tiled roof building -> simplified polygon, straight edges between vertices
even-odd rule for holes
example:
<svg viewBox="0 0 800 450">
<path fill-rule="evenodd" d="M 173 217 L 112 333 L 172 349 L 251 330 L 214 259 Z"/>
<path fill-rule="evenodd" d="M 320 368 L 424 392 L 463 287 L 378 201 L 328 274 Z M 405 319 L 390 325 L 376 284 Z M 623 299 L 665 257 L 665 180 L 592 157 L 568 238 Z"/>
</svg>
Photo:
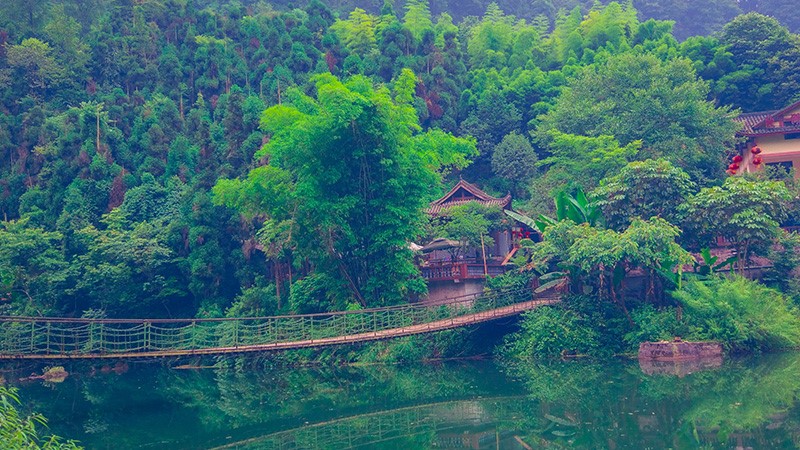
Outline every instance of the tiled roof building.
<svg viewBox="0 0 800 450">
<path fill-rule="evenodd" d="M 510 193 L 501 198 L 492 197 L 473 184 L 467 182 L 462 179 L 446 194 L 439 199 L 431 203 L 427 210 L 428 214 L 434 216 L 438 215 L 444 210 L 450 207 L 467 203 L 471 201 L 476 201 L 487 206 L 497 206 L 503 209 L 510 209 L 512 199 Z"/>
<path fill-rule="evenodd" d="M 795 102 L 780 110 L 746 113 L 739 116 L 736 120 L 742 124 L 742 128 L 738 134 L 746 139 L 745 143 L 738 147 L 739 154 L 735 155 L 729 166 L 728 173 L 732 175 L 759 170 L 768 165 L 780 165 L 788 169 L 799 169 L 795 171 L 800 173 L 800 102 Z"/>
<path fill-rule="evenodd" d="M 464 252 L 450 252 L 461 245 L 459 241 L 441 238 L 434 240 L 421 248 L 423 255 L 420 261 L 422 274 L 428 283 L 428 295 L 423 301 L 429 303 L 436 303 L 443 300 L 457 297 L 468 298 L 477 296 L 482 292 L 486 277 L 501 275 L 505 272 L 505 266 L 518 248 L 514 236 L 523 234 L 518 226 L 492 232 L 492 245 L 468 249 Z M 427 212 L 432 220 L 446 220 L 447 209 L 454 206 L 466 204 L 473 201 L 488 206 L 496 206 L 502 209 L 511 209 L 512 198 L 510 194 L 499 198 L 491 196 L 476 186 L 461 179 L 452 189 L 439 199 L 430 203 Z M 512 230 L 517 230 L 513 236 Z"/>
</svg>

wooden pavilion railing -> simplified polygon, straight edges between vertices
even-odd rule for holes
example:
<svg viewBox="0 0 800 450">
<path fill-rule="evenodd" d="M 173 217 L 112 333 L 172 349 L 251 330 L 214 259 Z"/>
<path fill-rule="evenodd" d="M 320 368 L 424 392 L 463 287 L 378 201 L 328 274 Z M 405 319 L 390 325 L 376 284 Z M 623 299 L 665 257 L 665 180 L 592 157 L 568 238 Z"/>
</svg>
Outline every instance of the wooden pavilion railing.
<svg viewBox="0 0 800 450">
<path fill-rule="evenodd" d="M 446 281 L 476 279 L 480 280 L 484 279 L 488 276 L 495 276 L 502 275 L 505 271 L 505 267 L 494 261 L 488 262 L 485 267 L 482 262 L 474 261 L 466 261 L 450 262 L 442 262 L 432 263 L 421 268 L 423 278 L 430 281 Z"/>
<path fill-rule="evenodd" d="M 0 316 L 0 359 L 112 358 L 225 354 L 258 351 L 282 350 L 343 344 L 391 338 L 438 331 L 507 317 L 538 306 L 558 301 L 558 297 L 548 296 L 532 299 L 529 290 L 457 299 L 434 306 L 419 304 L 331 313 L 250 318 L 188 319 L 86 319 Z"/>
</svg>

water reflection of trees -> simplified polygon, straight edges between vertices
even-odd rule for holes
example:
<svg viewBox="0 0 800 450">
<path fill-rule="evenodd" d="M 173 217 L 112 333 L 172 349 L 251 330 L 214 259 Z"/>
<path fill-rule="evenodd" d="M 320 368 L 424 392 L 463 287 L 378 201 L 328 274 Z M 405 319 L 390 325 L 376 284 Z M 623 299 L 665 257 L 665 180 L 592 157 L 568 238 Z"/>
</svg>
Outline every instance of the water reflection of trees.
<svg viewBox="0 0 800 450">
<path fill-rule="evenodd" d="M 796 356 L 778 356 L 772 355 L 759 365 L 752 365 L 739 361 L 725 366 L 720 377 L 703 377 L 703 383 L 695 388 L 699 399 L 684 414 L 685 422 L 693 424 L 693 431 L 709 439 L 715 438 L 720 442 L 740 439 L 751 436 L 760 443 L 771 444 L 771 448 L 777 448 L 777 444 L 800 443 L 800 428 L 797 423 L 798 415 L 795 407 L 800 389 L 800 359 Z"/>
<path fill-rule="evenodd" d="M 380 448 L 423 448 L 458 445 L 477 448 L 494 448 L 499 443 L 514 447 L 517 438 L 531 446 L 560 445 L 581 448 L 607 447 L 626 448 L 682 448 L 748 446 L 759 448 L 796 447 L 800 442 L 800 417 L 796 403 L 800 390 L 800 355 L 779 355 L 727 362 L 718 369 L 679 376 L 643 374 L 635 362 L 617 361 L 601 364 L 579 361 L 511 366 L 502 374 L 489 363 L 410 367 L 377 366 L 312 370 L 256 369 L 235 364 L 216 370 L 179 371 L 153 366 L 136 367 L 125 375 L 82 373 L 57 386 L 24 385 L 22 396 L 50 418 L 55 433 L 81 438 L 88 448 L 135 447 L 150 443 L 174 443 L 182 448 L 202 448 L 234 442 L 254 442 L 252 448 L 344 448 L 344 435 L 352 445 Z"/>
<path fill-rule="evenodd" d="M 525 383 L 534 398 L 541 399 L 551 413 L 571 416 L 583 424 L 568 443 L 581 447 L 583 443 L 603 443 L 610 447 L 693 448 L 709 446 L 752 446 L 756 448 L 796 448 L 800 440 L 799 414 L 796 404 L 800 388 L 800 354 L 766 355 L 757 359 L 727 361 L 720 369 L 694 373 L 681 377 L 670 375 L 646 375 L 634 364 L 613 364 L 600 367 L 590 363 L 567 362 L 546 366 L 531 365 L 515 367 L 510 371 Z"/>
<path fill-rule="evenodd" d="M 443 400 L 499 395 L 509 391 L 501 373 L 489 364 L 427 365 L 416 367 L 372 366 L 359 368 L 279 369 L 225 362 L 219 370 L 173 370 L 153 364 L 132 366 L 132 371 L 121 376 L 97 371 L 88 366 L 75 366 L 68 369 L 74 374 L 61 386 L 49 389 L 39 385 L 25 385 L 22 390 L 29 402 L 50 417 L 53 431 L 78 438 L 89 448 L 131 448 L 150 443 L 164 445 L 172 439 L 184 439 L 180 448 L 204 448 L 211 442 L 225 443 L 227 437 L 235 438 L 267 433 L 346 416 Z"/>
<path fill-rule="evenodd" d="M 507 373 L 524 385 L 525 397 L 485 399 L 458 403 L 463 407 L 476 408 L 482 412 L 481 420 L 461 423 L 470 433 L 485 434 L 487 426 L 501 439 L 519 435 L 530 445 L 567 445 L 572 447 L 663 448 L 688 448 L 736 445 L 776 448 L 794 444 L 800 432 L 794 407 L 800 386 L 800 378 L 796 376 L 800 363 L 799 355 L 778 355 L 752 360 L 738 360 L 727 363 L 716 370 L 687 374 L 682 377 L 671 375 L 646 376 L 635 364 L 622 361 L 600 364 L 579 361 L 511 366 Z M 414 423 L 430 425 L 424 431 L 408 429 L 406 438 L 395 437 L 395 445 L 423 435 L 432 438 L 420 448 L 432 445 L 460 421 L 442 422 L 433 419 L 449 417 L 443 405 L 425 405 L 428 420 L 417 419 Z M 426 387 L 438 388 L 418 373 L 403 373 L 396 386 L 408 386 L 398 398 L 436 398 L 425 394 Z M 375 423 L 360 416 L 336 422 L 336 429 L 368 440 Z M 291 442 L 316 448 L 321 445 L 320 436 L 326 432 L 317 425 L 299 428 L 288 435 Z M 449 384 L 453 389 L 443 397 L 469 395 L 469 383 L 457 376 Z M 383 411 L 377 417 L 389 422 L 396 422 L 409 413 L 407 409 Z M 319 392 L 308 391 L 309 398 L 319 397 Z M 331 437 L 333 448 L 342 443 Z M 287 433 L 282 433 L 280 442 L 286 443 Z M 381 386 L 386 380 L 372 376 Z"/>
</svg>

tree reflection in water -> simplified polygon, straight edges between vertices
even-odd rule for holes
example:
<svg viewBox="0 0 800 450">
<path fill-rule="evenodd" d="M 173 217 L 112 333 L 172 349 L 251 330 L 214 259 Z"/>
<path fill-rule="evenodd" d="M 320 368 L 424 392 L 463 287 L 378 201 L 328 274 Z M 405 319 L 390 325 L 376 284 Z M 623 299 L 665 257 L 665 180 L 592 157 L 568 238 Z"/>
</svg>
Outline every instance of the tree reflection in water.
<svg viewBox="0 0 800 450">
<path fill-rule="evenodd" d="M 51 432 L 80 439 L 87 448 L 130 448 L 148 446 L 159 448 L 406 448 L 519 448 L 548 446 L 578 448 L 794 448 L 800 445 L 800 414 L 795 402 L 800 392 L 800 354 L 785 354 L 727 361 L 714 370 L 646 375 L 635 362 L 620 360 L 602 362 L 576 361 L 506 365 L 502 371 L 492 362 L 409 367 L 378 366 L 316 370 L 256 368 L 234 361 L 222 368 L 202 370 L 172 370 L 162 366 L 132 364 L 128 374 L 101 373 L 84 366 L 66 368 L 77 375 L 58 385 L 21 384 L 23 401 L 50 418 Z M 30 374 L 30 367 L 5 373 L 8 380 Z"/>
</svg>

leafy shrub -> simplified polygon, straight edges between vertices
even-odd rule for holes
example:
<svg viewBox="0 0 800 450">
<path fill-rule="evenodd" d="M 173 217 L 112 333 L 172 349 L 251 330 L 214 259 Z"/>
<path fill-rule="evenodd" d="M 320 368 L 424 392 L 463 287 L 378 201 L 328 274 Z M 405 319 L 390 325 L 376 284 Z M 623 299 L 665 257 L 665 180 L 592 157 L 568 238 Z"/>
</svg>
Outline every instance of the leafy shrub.
<svg viewBox="0 0 800 450">
<path fill-rule="evenodd" d="M 15 388 L 7 388 L 0 385 L 0 441 L 3 449 L 12 450 L 36 450 L 40 449 L 47 450 L 81 450 L 74 441 L 62 442 L 59 437 L 53 436 L 45 438 L 40 437 L 36 427 L 46 426 L 46 420 L 41 414 L 35 414 L 28 416 L 21 416 L 17 409 L 20 402 Z"/>
<path fill-rule="evenodd" d="M 641 342 L 650 341 L 671 340 L 677 336 L 687 336 L 688 329 L 685 323 L 678 322 L 676 308 L 671 308 L 657 309 L 651 305 L 643 305 L 631 311 L 632 318 L 636 326 L 633 330 L 625 334 L 624 339 L 627 345 L 629 351 L 635 351 Z"/>
<path fill-rule="evenodd" d="M 487 278 L 486 282 L 485 291 L 490 294 L 497 293 L 503 293 L 504 295 L 513 296 L 515 301 L 519 301 L 528 298 L 532 295 L 533 291 L 531 286 L 531 282 L 535 275 L 532 271 L 511 271 L 501 275 Z"/>
<path fill-rule="evenodd" d="M 468 328 L 448 330 L 435 333 L 416 335 L 371 343 L 364 346 L 357 356 L 358 361 L 364 363 L 373 363 L 409 365 L 428 360 L 459 357 L 471 353 L 470 335 L 472 331 Z"/>
<path fill-rule="evenodd" d="M 800 235 L 794 233 L 782 232 L 771 247 L 769 253 L 768 258 L 772 263 L 772 267 L 766 270 L 761 280 L 765 284 L 787 294 L 793 301 L 797 305 L 800 298 L 800 284 L 798 281 L 798 267 L 800 267 Z"/>
<path fill-rule="evenodd" d="M 765 350 L 800 346 L 800 317 L 796 308 L 778 291 L 741 277 L 737 276 L 731 278 L 716 278 L 705 282 L 695 281 L 688 281 L 682 289 L 674 292 L 673 296 L 685 306 L 687 323 L 689 328 L 689 338 L 720 341 L 728 350 L 736 352 L 744 351 Z"/>
<path fill-rule="evenodd" d="M 600 350 L 599 337 L 597 332 L 586 318 L 571 310 L 558 306 L 545 306 L 525 313 L 522 317 L 521 330 L 510 335 L 500 349 L 501 356 L 511 359 L 523 359 L 527 360 L 553 358 L 565 355 L 578 354 L 595 354 Z"/>
<path fill-rule="evenodd" d="M 254 317 L 274 315 L 277 311 L 278 300 L 274 283 L 273 284 L 258 285 L 243 289 L 241 293 L 236 297 L 231 307 L 226 310 L 226 317 Z M 264 279 L 259 277 L 260 281 Z"/>
<path fill-rule="evenodd" d="M 349 299 L 339 298 L 330 293 L 340 290 L 334 286 L 339 284 L 343 284 L 344 280 L 337 280 L 325 274 L 314 273 L 295 282 L 292 288 L 289 298 L 289 309 L 293 312 L 299 314 L 305 314 L 323 312 L 330 310 L 341 310 L 345 308 Z"/>
<path fill-rule="evenodd" d="M 611 302 L 598 300 L 594 295 L 573 295 L 565 297 L 562 301 L 562 305 L 584 318 L 587 324 L 596 331 L 599 348 L 592 355 L 608 355 L 620 353 L 626 351 L 623 338 L 631 327 L 620 308 Z"/>
</svg>

